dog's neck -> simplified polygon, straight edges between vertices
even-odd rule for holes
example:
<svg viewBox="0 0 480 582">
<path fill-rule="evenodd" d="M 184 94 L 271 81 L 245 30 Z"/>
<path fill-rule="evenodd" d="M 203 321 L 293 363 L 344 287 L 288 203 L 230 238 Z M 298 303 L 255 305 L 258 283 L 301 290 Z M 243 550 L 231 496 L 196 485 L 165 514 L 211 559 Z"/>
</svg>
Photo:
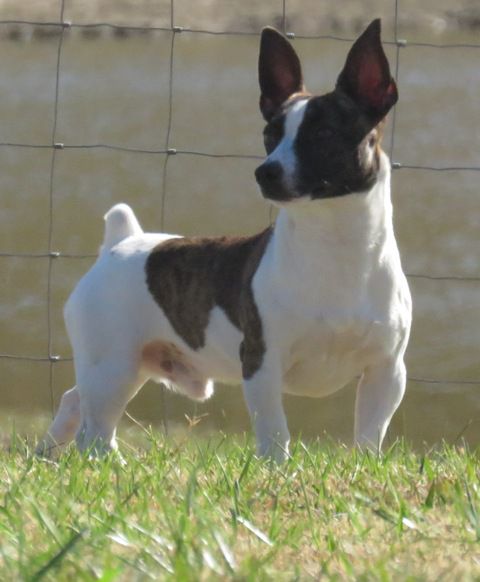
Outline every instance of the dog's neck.
<svg viewBox="0 0 480 582">
<path fill-rule="evenodd" d="M 367 279 L 372 268 L 379 264 L 379 257 L 393 241 L 392 209 L 390 195 L 390 163 L 387 156 L 382 152 L 378 179 L 370 191 L 362 193 L 354 193 L 341 197 L 323 200 L 294 203 L 280 210 L 275 225 L 272 250 L 276 274 L 287 274 L 293 285 L 307 286 L 315 283 L 316 279 L 328 280 L 357 288 L 361 281 Z"/>
</svg>

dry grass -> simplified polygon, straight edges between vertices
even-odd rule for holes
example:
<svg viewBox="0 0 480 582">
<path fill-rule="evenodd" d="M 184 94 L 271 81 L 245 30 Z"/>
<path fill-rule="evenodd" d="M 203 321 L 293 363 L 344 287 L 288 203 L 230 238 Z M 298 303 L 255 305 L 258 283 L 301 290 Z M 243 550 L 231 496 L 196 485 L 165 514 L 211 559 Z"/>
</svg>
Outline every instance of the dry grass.
<svg viewBox="0 0 480 582">
<path fill-rule="evenodd" d="M 149 434 L 146 445 L 123 451 L 127 464 L 123 465 L 116 456 L 93 462 L 71 450 L 55 462 L 34 458 L 23 441 L 13 437 L 11 450 L 2 453 L 0 524 L 0 579 L 140 580 L 153 579 L 196 580 L 285 580 L 319 578 L 330 580 L 480 580 L 480 497 L 478 456 L 472 451 L 445 446 L 425 455 L 412 452 L 405 444 L 397 444 L 380 457 L 335 445 L 295 443 L 290 461 L 278 468 L 256 459 L 250 445 L 228 437 L 196 443 L 193 434 L 187 441 L 175 442 Z"/>
</svg>

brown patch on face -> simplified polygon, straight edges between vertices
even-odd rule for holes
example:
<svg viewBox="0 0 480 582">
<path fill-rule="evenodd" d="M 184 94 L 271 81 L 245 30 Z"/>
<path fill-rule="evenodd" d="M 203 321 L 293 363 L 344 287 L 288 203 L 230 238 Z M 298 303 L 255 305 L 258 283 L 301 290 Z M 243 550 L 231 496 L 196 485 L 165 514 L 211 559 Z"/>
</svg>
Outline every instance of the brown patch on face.
<svg viewBox="0 0 480 582">
<path fill-rule="evenodd" d="M 371 133 L 372 137 L 375 141 L 375 159 L 377 162 L 378 167 L 379 165 L 379 161 L 382 150 L 382 142 L 385 128 L 386 124 L 386 120 L 385 118 L 379 122 L 379 123 Z"/>
<path fill-rule="evenodd" d="M 368 191 L 375 183 L 379 168 L 379 152 L 376 148 L 380 126 L 372 123 L 371 119 L 361 111 L 356 103 L 342 92 L 336 91 L 322 96 L 310 98 L 301 124 L 294 142 L 294 149 L 296 157 L 296 171 L 292 196 L 308 195 L 312 198 L 329 198 Z"/>
<path fill-rule="evenodd" d="M 244 377 L 249 378 L 260 367 L 265 350 L 261 320 L 254 300 L 251 282 L 270 238 L 273 229 L 269 228 L 253 237 L 183 238 L 166 241 L 153 249 L 146 263 L 146 280 L 149 291 L 163 311 L 174 329 L 192 349 L 197 350 L 205 346 L 205 331 L 208 325 L 211 310 L 216 306 L 222 309 L 231 323 L 244 333 L 240 354 Z"/>
<path fill-rule="evenodd" d="M 304 100 L 309 98 L 313 95 L 312 94 L 306 90 L 302 90 L 291 95 L 288 99 L 283 106 L 284 110 L 288 109 L 293 106 L 293 105 L 299 101 Z"/>
<path fill-rule="evenodd" d="M 377 126 L 370 131 L 359 146 L 358 150 L 358 154 L 361 167 L 368 177 L 368 174 L 373 175 L 377 174 L 380 168 L 381 142 L 383 135 L 383 127 Z"/>
</svg>

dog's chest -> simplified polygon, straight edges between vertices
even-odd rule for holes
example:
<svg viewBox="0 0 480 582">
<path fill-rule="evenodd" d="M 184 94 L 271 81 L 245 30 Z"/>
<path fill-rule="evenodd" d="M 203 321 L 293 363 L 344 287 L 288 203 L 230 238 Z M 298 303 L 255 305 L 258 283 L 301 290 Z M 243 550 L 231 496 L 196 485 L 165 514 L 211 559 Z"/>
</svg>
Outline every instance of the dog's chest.
<svg viewBox="0 0 480 582">
<path fill-rule="evenodd" d="M 355 317 L 341 318 L 331 318 L 320 316 L 304 321 L 304 328 L 297 324 L 295 337 L 291 337 L 291 343 L 284 348 L 284 362 L 285 392 L 293 394 L 309 396 L 325 396 L 338 390 L 363 372 L 368 363 L 377 359 L 389 334 L 381 322 L 359 316 Z M 295 330 L 291 324 L 290 329 Z"/>
</svg>

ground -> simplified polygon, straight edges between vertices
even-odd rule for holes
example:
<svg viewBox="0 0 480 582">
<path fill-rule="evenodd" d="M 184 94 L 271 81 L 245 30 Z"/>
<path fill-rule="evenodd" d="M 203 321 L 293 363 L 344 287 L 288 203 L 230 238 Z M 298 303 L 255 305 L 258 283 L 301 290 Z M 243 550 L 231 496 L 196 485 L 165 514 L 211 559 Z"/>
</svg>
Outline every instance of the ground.
<svg viewBox="0 0 480 582">
<path fill-rule="evenodd" d="M 73 448 L 54 462 L 33 457 L 28 442 L 14 435 L 1 453 L 0 494 L 0 576 L 1 580 L 144 580 L 151 579 L 194 580 L 402 580 L 480 580 L 480 467 L 477 451 L 444 445 L 430 452 L 415 452 L 402 442 L 396 444 L 380 456 L 359 452 L 331 442 L 294 442 L 290 461 L 278 468 L 256 458 L 249 439 L 223 436 L 198 441 L 194 426 L 189 435 L 181 439 L 166 438 L 148 430 L 136 446 L 120 444 L 125 463 L 115 456 L 98 461 L 79 456 Z"/>
</svg>

